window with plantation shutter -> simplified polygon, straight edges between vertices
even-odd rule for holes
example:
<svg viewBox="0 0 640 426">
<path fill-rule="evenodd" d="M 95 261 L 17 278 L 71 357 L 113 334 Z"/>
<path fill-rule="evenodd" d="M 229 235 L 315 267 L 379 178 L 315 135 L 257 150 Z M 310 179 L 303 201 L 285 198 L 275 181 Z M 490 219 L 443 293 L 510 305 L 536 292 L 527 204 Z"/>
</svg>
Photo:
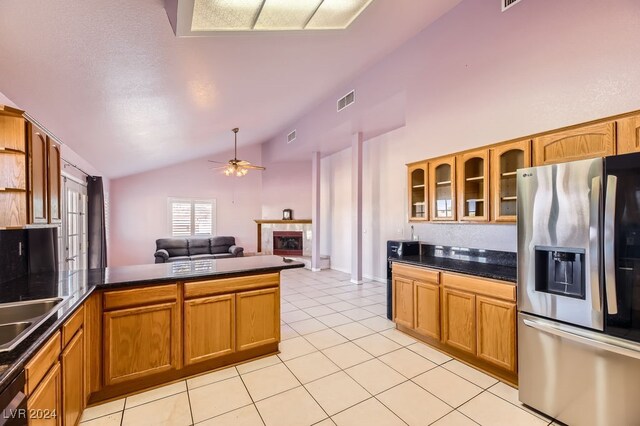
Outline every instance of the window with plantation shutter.
<svg viewBox="0 0 640 426">
<path fill-rule="evenodd" d="M 171 236 L 176 237 L 199 236 L 213 235 L 215 231 L 215 200 L 189 199 L 169 198 L 168 205 L 169 229 Z"/>
</svg>

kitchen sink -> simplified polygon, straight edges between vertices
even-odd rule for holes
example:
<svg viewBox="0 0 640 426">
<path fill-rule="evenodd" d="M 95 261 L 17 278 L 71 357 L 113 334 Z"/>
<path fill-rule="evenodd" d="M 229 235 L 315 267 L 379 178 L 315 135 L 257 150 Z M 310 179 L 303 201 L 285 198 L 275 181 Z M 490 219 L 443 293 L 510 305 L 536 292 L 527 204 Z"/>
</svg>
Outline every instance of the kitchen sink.
<svg viewBox="0 0 640 426">
<path fill-rule="evenodd" d="M 45 315 L 58 305 L 64 299 L 60 298 L 53 298 L 51 299 L 46 299 L 13 303 L 5 304 L 0 304 L 0 325 L 10 323 L 15 323 L 22 322 Z"/>
<path fill-rule="evenodd" d="M 9 343 L 17 337 L 33 324 L 30 322 L 19 322 L 17 323 L 4 324 L 0 325 L 0 345 L 3 345 Z"/>
<path fill-rule="evenodd" d="M 49 298 L 29 301 L 0 304 L 0 352 L 5 352 L 11 350 L 20 343 L 28 336 L 39 326 L 56 312 L 60 305 L 67 298 Z"/>
</svg>

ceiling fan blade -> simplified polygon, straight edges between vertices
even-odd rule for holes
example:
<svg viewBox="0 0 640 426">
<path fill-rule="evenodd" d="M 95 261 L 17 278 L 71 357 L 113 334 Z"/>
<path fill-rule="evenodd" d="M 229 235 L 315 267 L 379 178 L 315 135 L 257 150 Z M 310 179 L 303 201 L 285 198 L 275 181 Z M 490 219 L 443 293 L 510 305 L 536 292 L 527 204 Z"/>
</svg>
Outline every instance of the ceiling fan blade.
<svg viewBox="0 0 640 426">
<path fill-rule="evenodd" d="M 220 170 L 225 169 L 228 167 L 226 166 L 217 166 L 215 167 L 211 167 L 210 170 Z"/>
<path fill-rule="evenodd" d="M 208 160 L 208 162 L 219 164 L 227 164 L 227 162 L 224 162 L 212 160 Z"/>
<path fill-rule="evenodd" d="M 243 164 L 242 167 L 249 169 L 262 170 L 266 170 L 266 168 L 262 166 L 257 165 L 253 165 L 249 163 L 245 164 Z"/>
</svg>

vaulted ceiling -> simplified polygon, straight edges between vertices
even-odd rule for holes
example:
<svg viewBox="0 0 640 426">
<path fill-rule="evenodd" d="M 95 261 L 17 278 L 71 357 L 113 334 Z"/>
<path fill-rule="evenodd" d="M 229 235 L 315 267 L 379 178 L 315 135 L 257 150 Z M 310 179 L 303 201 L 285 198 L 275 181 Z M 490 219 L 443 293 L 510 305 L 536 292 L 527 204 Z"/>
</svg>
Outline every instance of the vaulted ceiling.
<svg viewBox="0 0 640 426">
<path fill-rule="evenodd" d="M 230 150 L 233 142 L 231 128 L 240 126 L 239 147 L 264 142 L 323 99 L 330 92 L 351 79 L 412 37 L 456 5 L 461 0 L 376 0 L 344 31 L 225 34 L 209 37 L 175 37 L 162 0 L 21 0 L 0 2 L 0 91 L 21 107 L 108 177 L 115 178 L 202 156 L 212 156 Z"/>
</svg>

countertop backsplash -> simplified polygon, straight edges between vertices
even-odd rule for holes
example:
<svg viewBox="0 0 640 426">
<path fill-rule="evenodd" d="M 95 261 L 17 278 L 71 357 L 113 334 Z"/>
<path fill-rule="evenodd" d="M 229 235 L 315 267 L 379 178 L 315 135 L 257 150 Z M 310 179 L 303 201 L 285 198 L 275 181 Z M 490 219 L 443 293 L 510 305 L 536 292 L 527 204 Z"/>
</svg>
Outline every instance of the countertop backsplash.
<svg viewBox="0 0 640 426">
<path fill-rule="evenodd" d="M 0 283 L 10 281 L 24 276 L 28 273 L 27 250 L 27 230 L 19 229 L 21 230 L 0 230 Z"/>
</svg>

